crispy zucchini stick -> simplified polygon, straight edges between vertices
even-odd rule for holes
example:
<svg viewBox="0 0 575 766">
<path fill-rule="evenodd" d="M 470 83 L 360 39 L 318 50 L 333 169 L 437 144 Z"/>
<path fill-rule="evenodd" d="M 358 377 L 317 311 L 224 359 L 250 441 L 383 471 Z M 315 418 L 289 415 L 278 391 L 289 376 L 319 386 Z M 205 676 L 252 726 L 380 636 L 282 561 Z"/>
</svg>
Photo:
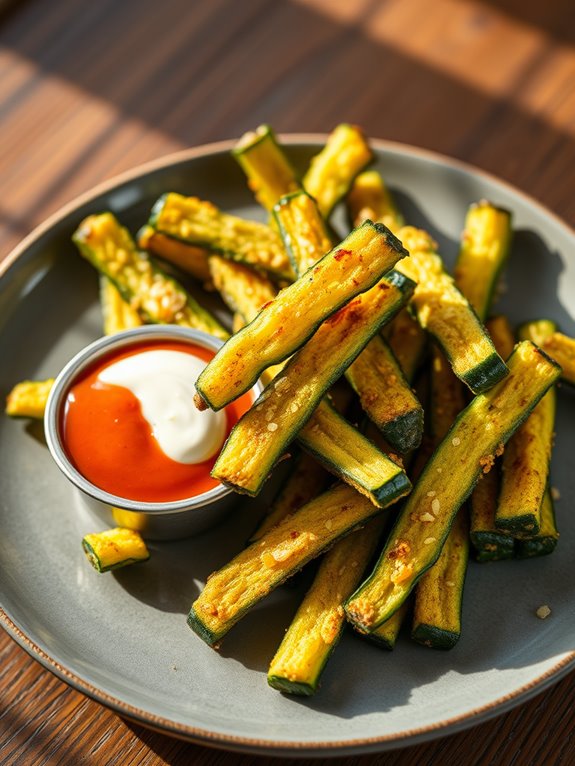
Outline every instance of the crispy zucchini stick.
<svg viewBox="0 0 575 766">
<path fill-rule="evenodd" d="M 196 404 L 201 410 L 208 406 L 215 410 L 220 409 L 249 389 L 264 369 L 287 358 L 310 338 L 322 322 L 353 298 L 374 285 L 406 252 L 399 241 L 385 227 L 368 221 L 349 235 L 341 244 L 323 257 L 319 262 L 262 309 L 255 319 L 227 342 L 203 371 L 196 382 L 197 395 Z"/>
<path fill-rule="evenodd" d="M 308 419 L 326 391 L 378 330 L 382 323 L 390 319 L 408 299 L 414 285 L 402 275 L 390 271 L 388 277 L 347 304 L 323 323 L 315 334 L 291 359 L 234 427 L 213 468 L 212 476 L 239 491 L 253 495 L 258 493 L 273 466 Z M 390 462 L 391 473 L 395 476 L 398 466 Z"/>
<path fill-rule="evenodd" d="M 373 573 L 347 601 L 346 610 L 348 618 L 358 630 L 369 633 L 391 616 L 407 597 L 423 573 L 437 560 L 456 513 L 471 491 L 486 464 L 492 462 L 495 451 L 508 440 L 560 374 L 560 368 L 530 341 L 522 341 L 509 359 L 510 374 L 487 393 L 477 396 L 458 417 L 446 437 L 437 448 L 404 506 Z M 424 522 L 422 518 L 433 517 L 433 521 Z"/>
<path fill-rule="evenodd" d="M 202 592 L 191 608 L 187 623 L 208 644 L 215 645 L 247 611 L 259 602 L 274 589 L 343 536 L 365 523 L 380 512 L 369 500 L 345 485 L 336 485 L 276 525 L 262 538 L 240 552 L 233 560 L 209 577 Z"/>
</svg>

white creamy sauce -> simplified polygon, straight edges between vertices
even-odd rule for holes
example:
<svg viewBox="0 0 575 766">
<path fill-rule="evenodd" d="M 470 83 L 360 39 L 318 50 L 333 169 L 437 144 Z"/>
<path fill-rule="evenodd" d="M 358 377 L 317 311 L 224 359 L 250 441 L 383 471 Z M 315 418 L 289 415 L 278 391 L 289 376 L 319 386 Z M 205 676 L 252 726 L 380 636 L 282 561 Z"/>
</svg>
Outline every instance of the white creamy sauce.
<svg viewBox="0 0 575 766">
<path fill-rule="evenodd" d="M 139 401 L 143 415 L 150 425 L 154 436 L 165 455 L 175 461 L 186 464 L 200 463 L 213 456 L 222 445 L 226 434 L 226 416 L 224 411 L 214 412 L 210 410 L 199 411 L 194 405 L 195 381 L 206 365 L 204 361 L 188 353 L 171 350 L 151 350 L 135 354 L 111 364 L 99 373 L 98 380 L 105 384 L 128 388 Z"/>
</svg>

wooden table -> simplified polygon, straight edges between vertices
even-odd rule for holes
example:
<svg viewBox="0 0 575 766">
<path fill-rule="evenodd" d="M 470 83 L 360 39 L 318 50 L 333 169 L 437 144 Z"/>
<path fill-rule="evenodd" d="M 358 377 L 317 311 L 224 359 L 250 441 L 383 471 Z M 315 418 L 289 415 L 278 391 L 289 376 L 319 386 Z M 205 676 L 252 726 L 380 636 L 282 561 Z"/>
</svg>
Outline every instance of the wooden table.
<svg viewBox="0 0 575 766">
<path fill-rule="evenodd" d="M 184 0 L 101 0 L 90 4 L 74 0 L 31 1 L 0 5 L 0 255 L 5 256 L 18 240 L 53 211 L 83 191 L 125 169 L 183 147 L 235 136 L 267 120 L 280 132 L 327 131 L 343 120 L 360 123 L 368 134 L 430 148 L 469 161 L 521 187 L 575 226 L 575 22 L 572 0 L 498 0 L 354 0 L 215 0 L 189 3 Z M 6 766 L 29 764 L 205 764 L 260 763 L 266 759 L 215 751 L 173 740 L 127 723 L 52 677 L 3 634 L 0 638 L 0 762 Z M 463 733 L 387 754 L 344 759 L 345 764 L 569 764 L 575 762 L 574 723 L 574 675 L 511 712 Z"/>
</svg>

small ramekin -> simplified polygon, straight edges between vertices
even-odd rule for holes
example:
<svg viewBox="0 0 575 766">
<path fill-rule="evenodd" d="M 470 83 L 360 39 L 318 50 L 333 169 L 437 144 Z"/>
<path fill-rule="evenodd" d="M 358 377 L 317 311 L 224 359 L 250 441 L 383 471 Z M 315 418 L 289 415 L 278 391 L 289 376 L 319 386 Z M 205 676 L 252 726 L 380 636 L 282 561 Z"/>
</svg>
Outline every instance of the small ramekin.
<svg viewBox="0 0 575 766">
<path fill-rule="evenodd" d="M 238 497 L 231 489 L 221 484 L 199 495 L 181 500 L 162 503 L 142 502 L 120 497 L 105 491 L 87 480 L 75 467 L 68 456 L 62 440 L 61 427 L 66 396 L 71 386 L 84 370 L 112 352 L 125 349 L 144 341 L 169 341 L 190 342 L 215 352 L 221 347 L 222 341 L 201 331 L 170 325 L 148 325 L 101 338 L 83 349 L 65 366 L 57 377 L 50 393 L 46 408 L 44 422 L 47 445 L 54 460 L 66 477 L 82 494 L 85 505 L 101 519 L 110 524 L 137 529 L 146 538 L 152 540 L 178 539 L 198 534 L 221 520 L 231 508 Z M 255 399 L 261 392 L 262 388 L 259 382 L 252 390 Z"/>
</svg>

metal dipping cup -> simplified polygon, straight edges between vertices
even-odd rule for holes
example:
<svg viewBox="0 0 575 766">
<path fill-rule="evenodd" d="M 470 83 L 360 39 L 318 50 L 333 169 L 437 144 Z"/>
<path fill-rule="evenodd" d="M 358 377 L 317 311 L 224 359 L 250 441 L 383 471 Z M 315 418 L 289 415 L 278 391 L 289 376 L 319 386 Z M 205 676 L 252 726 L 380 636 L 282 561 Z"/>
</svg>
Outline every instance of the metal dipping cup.
<svg viewBox="0 0 575 766">
<path fill-rule="evenodd" d="M 166 341 L 189 342 L 215 352 L 224 344 L 221 340 L 197 330 L 169 325 L 150 325 L 129 330 L 99 339 L 82 350 L 65 366 L 56 379 L 47 403 L 44 420 L 45 433 L 48 447 L 57 465 L 68 479 L 80 492 L 85 505 L 96 515 L 110 525 L 127 527 L 139 531 L 146 539 L 155 540 L 179 539 L 200 533 L 220 521 L 238 500 L 238 495 L 221 483 L 204 493 L 185 499 L 163 503 L 137 501 L 116 496 L 101 489 L 86 479 L 73 465 L 63 444 L 61 429 L 66 395 L 78 376 L 100 359 L 112 352 L 126 349 L 146 341 Z M 255 400 L 262 390 L 261 384 L 257 383 L 252 390 Z"/>
</svg>

